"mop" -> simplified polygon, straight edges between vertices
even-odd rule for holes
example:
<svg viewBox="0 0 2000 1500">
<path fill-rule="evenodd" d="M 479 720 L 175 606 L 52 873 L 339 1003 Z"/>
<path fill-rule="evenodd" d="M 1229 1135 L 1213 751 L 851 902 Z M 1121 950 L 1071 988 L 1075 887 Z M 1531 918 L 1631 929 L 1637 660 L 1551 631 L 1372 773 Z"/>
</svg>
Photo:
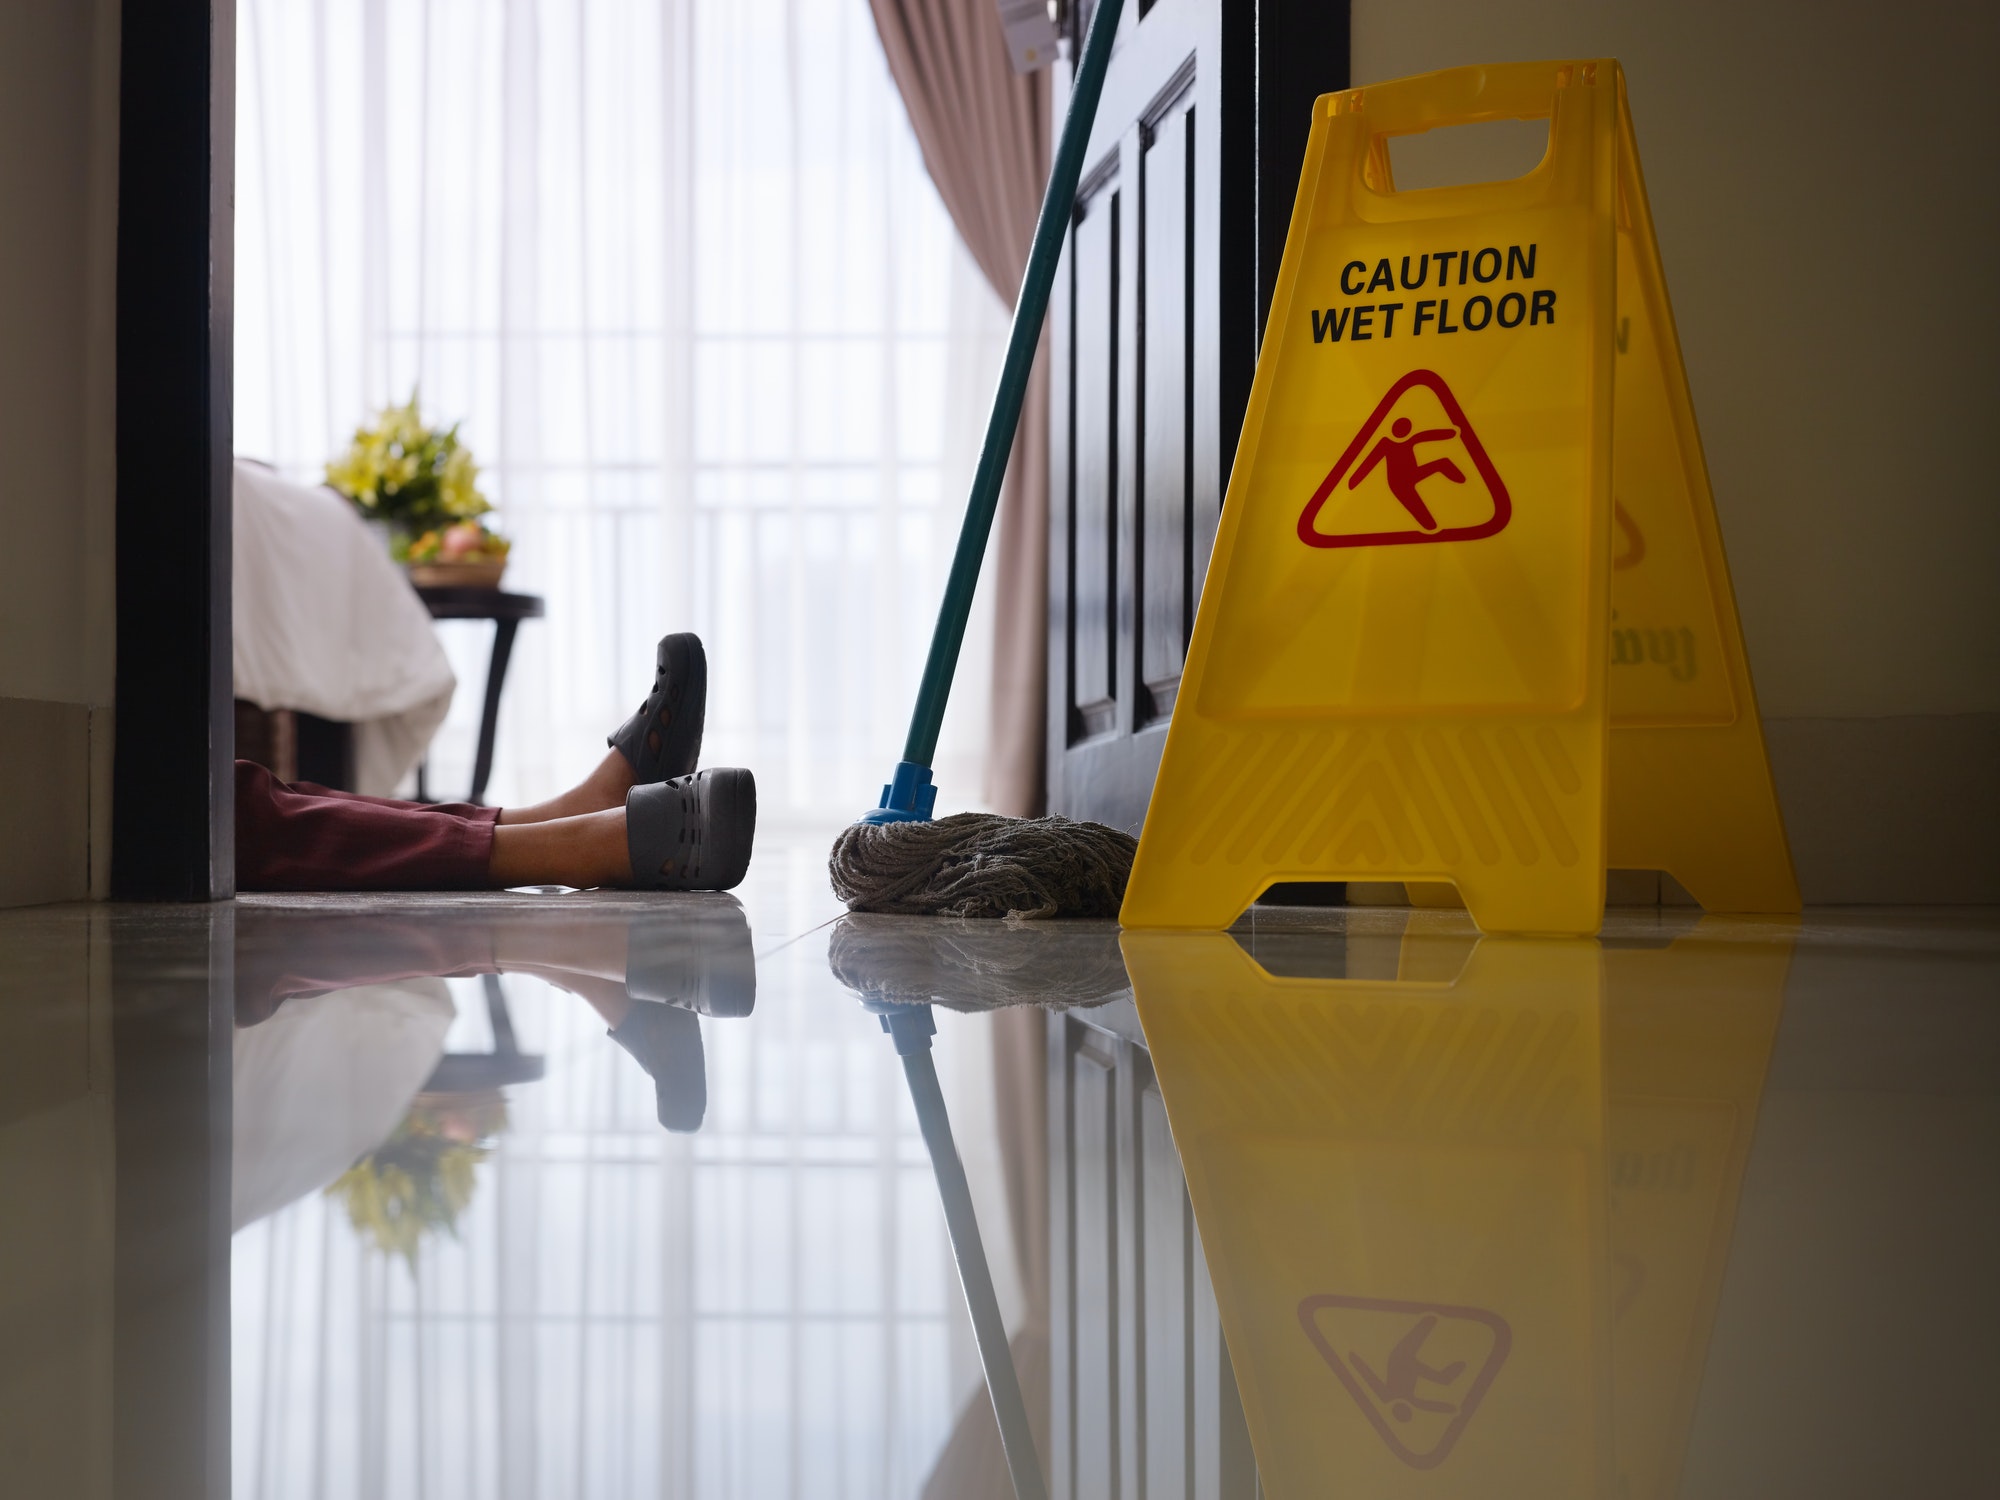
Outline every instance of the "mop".
<svg viewBox="0 0 2000 1500">
<path fill-rule="evenodd" d="M 936 1179 L 950 1241 L 1016 1500 L 1047 1500 L 1048 1493 L 1017 1371 L 1014 1365 L 963 1165 L 957 1152 L 933 1059 L 931 1039 L 937 1031 L 931 1005 L 863 1000 L 864 1007 L 878 1017 L 898 1053 Z"/>
<path fill-rule="evenodd" d="M 834 893 L 853 910 L 988 917 L 1117 916 L 1137 842 L 1119 830 L 1059 817 L 1016 819 L 987 814 L 960 814 L 932 822 L 936 794 L 931 772 L 940 728 L 1067 228 L 1124 0 L 1100 0 L 1084 44 L 1016 307 L 996 394 L 904 749 L 879 805 L 836 838 L 828 868 Z"/>
<path fill-rule="evenodd" d="M 836 919 L 829 933 L 827 960 L 834 978 L 863 1001 L 902 1005 L 935 1004 L 960 1013 L 977 1014 L 1005 1008 L 1033 1007 L 1070 1012 L 1132 997 L 1119 940 L 1120 928 L 1110 920 L 1031 923 L 849 915 Z"/>
</svg>

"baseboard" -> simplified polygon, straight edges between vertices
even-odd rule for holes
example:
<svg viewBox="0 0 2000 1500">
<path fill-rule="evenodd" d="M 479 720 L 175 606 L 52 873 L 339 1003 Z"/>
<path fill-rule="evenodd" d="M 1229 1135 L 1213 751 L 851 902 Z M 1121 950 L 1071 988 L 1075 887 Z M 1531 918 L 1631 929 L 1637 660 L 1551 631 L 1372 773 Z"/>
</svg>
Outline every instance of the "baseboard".
<svg viewBox="0 0 2000 1500">
<path fill-rule="evenodd" d="M 1765 720 L 1767 746 L 1803 896 L 1808 905 L 1881 904 L 2000 904 L 2000 713 Z"/>
<path fill-rule="evenodd" d="M 0 907 L 86 899 L 92 894 L 92 710 L 85 705 L 16 698 L 0 700 L 0 844 Z"/>
</svg>

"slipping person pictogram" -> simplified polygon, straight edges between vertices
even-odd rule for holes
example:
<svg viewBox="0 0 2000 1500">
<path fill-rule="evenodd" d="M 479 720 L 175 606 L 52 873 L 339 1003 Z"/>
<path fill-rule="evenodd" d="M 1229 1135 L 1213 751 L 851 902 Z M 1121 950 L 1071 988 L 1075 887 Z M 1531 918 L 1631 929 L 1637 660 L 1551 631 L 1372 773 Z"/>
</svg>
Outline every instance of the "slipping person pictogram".
<svg viewBox="0 0 2000 1500">
<path fill-rule="evenodd" d="M 1348 1352 L 1348 1359 L 1399 1422 L 1408 1422 L 1415 1411 L 1449 1414 L 1458 1410 L 1455 1402 L 1424 1398 L 1417 1393 L 1421 1383 L 1450 1389 L 1468 1368 L 1464 1360 L 1457 1360 L 1440 1368 L 1425 1364 L 1420 1356 L 1424 1344 L 1439 1322 L 1435 1313 L 1422 1316 L 1391 1350 L 1386 1361 L 1386 1376 L 1378 1376 L 1355 1349 Z"/>
<path fill-rule="evenodd" d="M 1316 549 L 1480 540 L 1504 530 L 1512 514 L 1512 499 L 1463 408 L 1440 374 L 1418 369 L 1402 376 L 1385 393 L 1307 502 L 1297 521 L 1298 540 Z M 1427 458 L 1420 452 L 1426 445 L 1448 444 L 1450 451 Z M 1365 490 L 1363 485 L 1379 472 L 1379 483 Z M 1422 490 L 1427 481 L 1433 488 L 1428 499 Z"/>
<path fill-rule="evenodd" d="M 1456 428 L 1437 428 L 1411 433 L 1413 423 L 1406 417 L 1397 417 L 1389 434 L 1380 440 L 1347 482 L 1349 489 L 1357 488 L 1379 463 L 1384 467 L 1385 477 L 1394 496 L 1426 532 L 1436 531 L 1438 523 L 1423 500 L 1419 487 L 1425 479 L 1441 474 L 1457 485 L 1465 483 L 1465 473 L 1448 457 L 1420 464 L 1415 452 L 1420 444 L 1450 440 L 1459 434 Z"/>
<path fill-rule="evenodd" d="M 1508 1356 L 1512 1335 L 1506 1320 L 1493 1311 L 1459 1305 L 1322 1294 L 1304 1298 L 1296 1309 L 1301 1329 L 1391 1454 L 1414 1469 L 1431 1469 L 1446 1461 Z"/>
</svg>

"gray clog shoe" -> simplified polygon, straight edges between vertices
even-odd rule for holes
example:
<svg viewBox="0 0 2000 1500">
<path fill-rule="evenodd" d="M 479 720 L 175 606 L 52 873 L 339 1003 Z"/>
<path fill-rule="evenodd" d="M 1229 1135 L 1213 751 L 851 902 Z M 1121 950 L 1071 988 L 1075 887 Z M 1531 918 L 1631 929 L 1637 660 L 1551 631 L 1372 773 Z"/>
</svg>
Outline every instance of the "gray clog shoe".
<svg viewBox="0 0 2000 1500">
<path fill-rule="evenodd" d="M 626 986 L 633 999 L 662 1002 L 714 1017 L 742 1017 L 753 1013 L 756 995 L 756 969 L 751 933 L 744 910 L 733 897 L 719 893 L 701 902 L 658 903 L 630 918 L 626 940 Z"/>
<path fill-rule="evenodd" d="M 656 1091 L 656 1117 L 669 1132 L 686 1133 L 699 1129 L 706 1111 L 705 1056 L 699 1021 L 694 1013 L 643 999 L 635 1003 L 620 1025 L 609 1032 L 610 1037 L 628 1052 L 653 1079 Z"/>
<path fill-rule="evenodd" d="M 628 850 L 635 888 L 663 890 L 728 890 L 742 882 L 751 856 L 756 817 L 756 795 L 753 773 L 742 768 L 711 768 L 685 777 L 632 787 L 626 799 Z"/>
<path fill-rule="evenodd" d="M 636 713 L 606 741 L 627 759 L 639 784 L 656 783 L 693 773 L 698 761 L 705 720 L 706 659 L 699 637 L 691 633 L 677 633 L 661 638 L 656 651 L 656 674 L 652 688 Z"/>
</svg>

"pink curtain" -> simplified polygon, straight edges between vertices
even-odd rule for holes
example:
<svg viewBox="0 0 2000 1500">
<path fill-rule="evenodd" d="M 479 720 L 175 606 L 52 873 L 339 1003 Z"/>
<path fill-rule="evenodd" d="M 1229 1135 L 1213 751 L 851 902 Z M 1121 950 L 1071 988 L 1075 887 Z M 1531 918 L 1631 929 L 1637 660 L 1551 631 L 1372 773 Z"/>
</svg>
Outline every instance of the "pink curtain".
<svg viewBox="0 0 2000 1500">
<path fill-rule="evenodd" d="M 891 73 L 901 94 L 929 174 L 971 255 L 1003 301 L 1012 308 L 1025 267 L 1048 170 L 1050 146 L 1048 75 L 1013 73 L 994 0 L 870 0 Z M 1045 357 L 1038 359 L 1013 449 L 992 544 L 997 588 L 987 798 L 997 810 L 1014 815 L 1036 815 L 1043 807 L 1048 479 L 1048 391 Z"/>
</svg>

